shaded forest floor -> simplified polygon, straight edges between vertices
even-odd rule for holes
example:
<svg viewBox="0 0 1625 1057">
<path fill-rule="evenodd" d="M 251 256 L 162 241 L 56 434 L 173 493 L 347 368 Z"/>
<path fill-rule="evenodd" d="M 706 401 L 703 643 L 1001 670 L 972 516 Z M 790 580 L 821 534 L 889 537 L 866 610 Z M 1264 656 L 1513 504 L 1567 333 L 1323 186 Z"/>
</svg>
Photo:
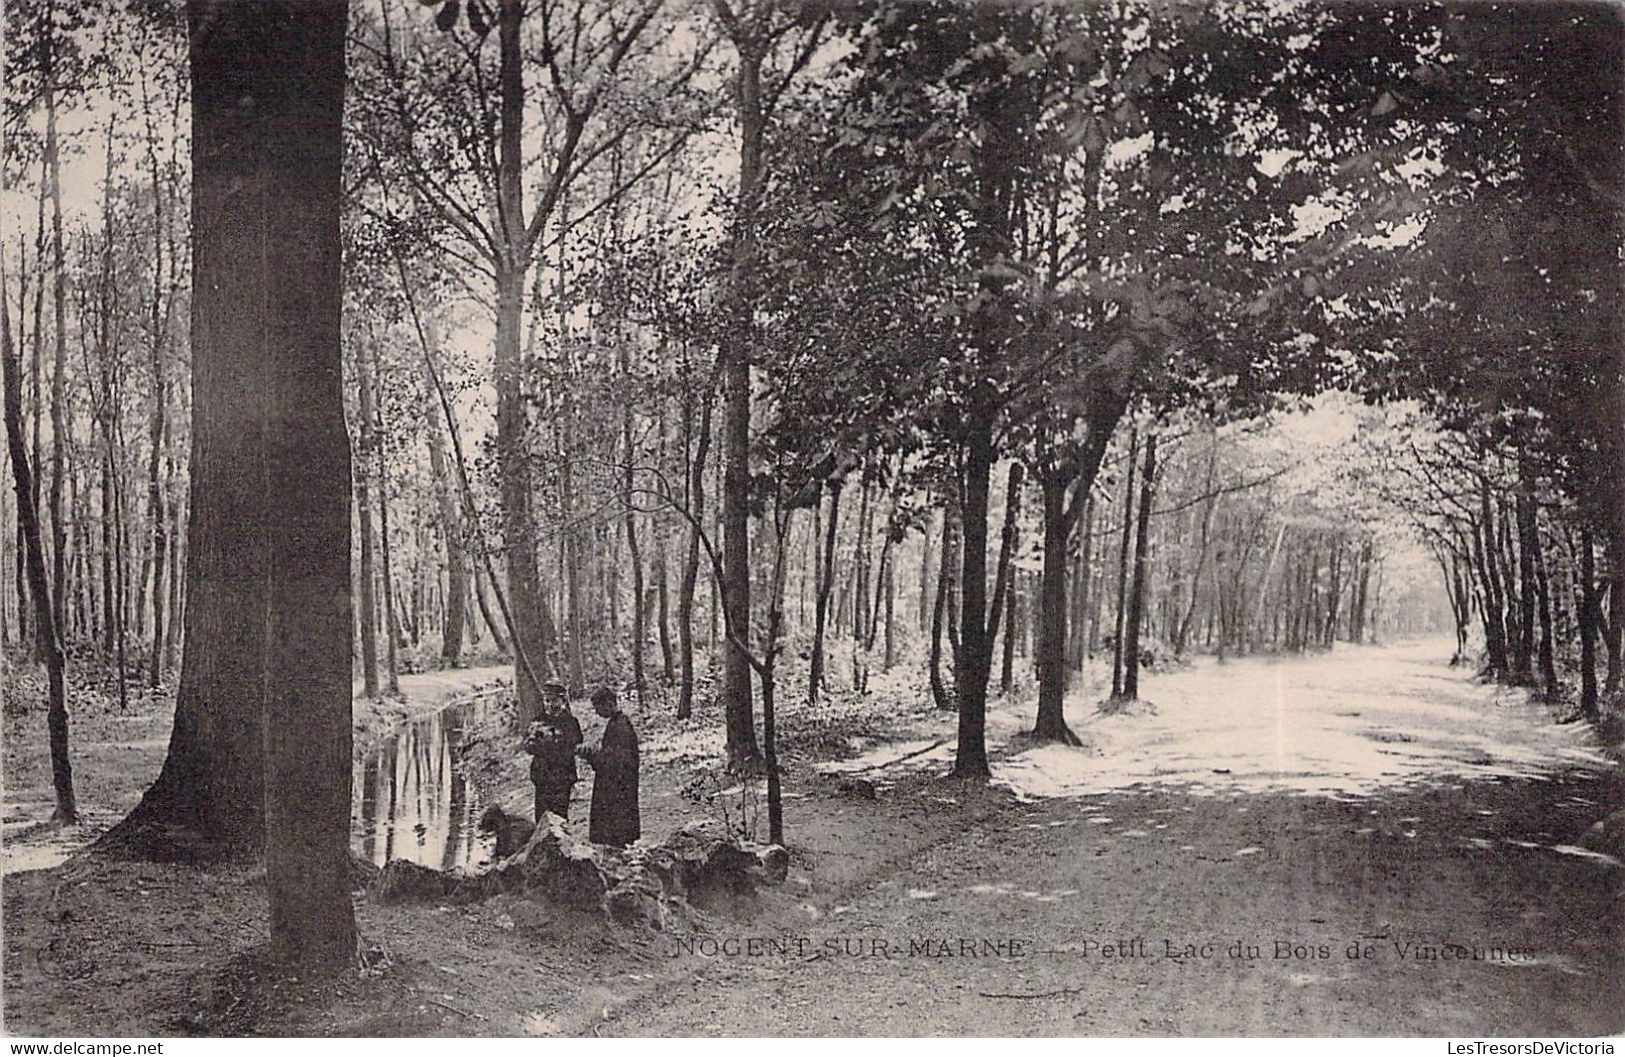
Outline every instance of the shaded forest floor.
<svg viewBox="0 0 1625 1057">
<path fill-rule="evenodd" d="M 246 867 L 214 870 L 111 862 L 89 855 L 4 878 L 5 1028 L 15 1034 L 542 1034 L 1599 1034 L 1625 1029 L 1625 867 L 1581 846 L 1587 827 L 1625 802 L 1619 769 L 1576 727 L 1557 727 L 1520 695 L 1481 686 L 1442 663 L 1449 650 L 1436 644 L 1196 666 L 1147 678 L 1145 705 L 1111 717 L 1094 713 L 1099 689 L 1085 686 L 1067 704 L 1085 749 L 1034 748 L 1018 734 L 1032 707 L 1023 693 L 990 716 L 996 782 L 989 787 L 942 778 L 952 722 L 901 676 L 866 701 L 843 696 L 786 727 L 791 879 L 730 916 L 702 915 L 683 933 L 640 931 L 506 896 L 478 905 L 356 905 L 372 969 L 331 984 L 288 979 L 257 962 L 266 935 L 262 872 Z M 680 725 L 652 707 L 639 723 L 645 743 L 645 834 L 657 838 L 687 819 L 755 798 L 707 769 L 716 716 Z M 168 718 L 152 717 L 156 746 L 79 754 L 82 796 L 116 816 L 157 772 Z M 512 807 L 527 800 L 518 756 L 491 746 L 478 782 Z M 6 757 L 43 753 L 43 716 L 6 728 Z M 1462 944 L 1465 960 L 1415 959 L 1410 945 Z M 89 740 L 94 721 L 76 716 L 75 737 Z"/>
</svg>

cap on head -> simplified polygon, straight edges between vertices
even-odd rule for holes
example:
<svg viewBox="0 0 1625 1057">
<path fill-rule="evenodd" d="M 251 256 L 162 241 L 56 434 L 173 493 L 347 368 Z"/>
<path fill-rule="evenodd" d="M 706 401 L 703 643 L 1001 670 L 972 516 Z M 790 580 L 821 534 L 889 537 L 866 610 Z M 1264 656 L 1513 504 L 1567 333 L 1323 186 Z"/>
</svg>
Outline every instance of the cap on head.
<svg viewBox="0 0 1625 1057">
<path fill-rule="evenodd" d="M 555 682 L 550 682 L 542 685 L 541 689 L 542 693 L 545 698 L 562 700 L 566 697 L 567 693 L 565 686 Z"/>
<path fill-rule="evenodd" d="M 618 699 L 614 690 L 607 686 L 601 686 L 594 690 L 591 696 L 591 702 L 595 709 L 603 709 L 612 710 L 616 707 Z"/>
</svg>

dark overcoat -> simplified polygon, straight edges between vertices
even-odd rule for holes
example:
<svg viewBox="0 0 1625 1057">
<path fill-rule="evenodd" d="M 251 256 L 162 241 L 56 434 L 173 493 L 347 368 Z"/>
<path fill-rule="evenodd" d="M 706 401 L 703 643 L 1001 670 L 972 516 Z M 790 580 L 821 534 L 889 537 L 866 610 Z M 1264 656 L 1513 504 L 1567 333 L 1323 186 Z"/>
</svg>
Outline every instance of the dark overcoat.
<svg viewBox="0 0 1625 1057">
<path fill-rule="evenodd" d="M 609 718 L 599 747 L 586 756 L 594 771 L 593 788 L 589 822 L 589 838 L 594 843 L 623 847 L 636 841 L 641 833 L 638 792 L 639 751 L 637 738 L 628 717 L 618 712 Z"/>
</svg>

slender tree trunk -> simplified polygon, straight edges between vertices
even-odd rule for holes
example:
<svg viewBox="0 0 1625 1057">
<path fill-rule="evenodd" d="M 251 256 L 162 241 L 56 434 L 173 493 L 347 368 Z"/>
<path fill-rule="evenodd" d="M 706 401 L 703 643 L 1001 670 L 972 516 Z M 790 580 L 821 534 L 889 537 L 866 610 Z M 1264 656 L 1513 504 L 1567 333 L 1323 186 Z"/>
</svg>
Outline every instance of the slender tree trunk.
<svg viewBox="0 0 1625 1057">
<path fill-rule="evenodd" d="M 776 529 L 774 558 L 771 576 L 769 608 L 767 616 L 767 641 L 763 651 L 764 663 L 760 674 L 763 700 L 763 745 L 768 805 L 770 843 L 783 846 L 784 840 L 781 778 L 776 749 L 775 682 L 775 668 L 780 646 L 784 607 L 783 601 L 786 575 L 786 559 L 794 524 L 793 511 L 774 517 Z"/>
<path fill-rule="evenodd" d="M 537 567 L 530 467 L 530 423 L 522 389 L 524 369 L 520 346 L 524 288 L 531 263 L 531 241 L 524 227 L 523 194 L 523 132 L 525 103 L 521 47 L 522 0 L 498 0 L 500 110 L 496 191 L 504 221 L 496 270 L 495 382 L 497 393 L 497 458 L 503 518 L 503 544 L 507 567 L 507 588 L 515 658 L 516 720 L 522 729 L 540 713 L 542 680 L 548 673 L 554 635 Z"/>
<path fill-rule="evenodd" d="M 32 487 L 32 500 L 36 517 L 40 516 L 43 491 L 43 419 L 45 415 L 44 386 L 44 328 L 43 315 L 46 285 L 42 277 L 35 289 L 33 312 L 32 345 L 30 380 L 30 408 Z M 46 204 L 51 183 L 49 159 L 42 157 L 37 206 L 35 257 L 36 266 L 42 273 L 46 252 Z M 33 636 L 33 655 L 37 661 L 46 661 L 42 639 L 36 630 Z M 19 566 L 20 570 L 26 566 L 26 558 Z M 24 582 L 21 571 L 19 584 Z M 23 530 L 19 525 L 19 540 Z"/>
<path fill-rule="evenodd" d="M 623 408 L 621 425 L 623 462 L 621 472 L 623 527 L 628 549 L 632 584 L 631 635 L 630 650 L 633 668 L 634 688 L 641 707 L 643 703 L 646 684 L 643 655 L 645 638 L 642 558 L 637 536 L 636 511 L 634 500 L 634 467 L 633 414 L 629 401 Z M 622 377 L 630 387 L 631 380 L 629 355 L 627 342 L 617 334 L 619 348 L 619 368 Z"/>
<path fill-rule="evenodd" d="M 1137 699 L 1140 662 L 1140 643 L 1148 574 L 1147 554 L 1150 513 L 1155 481 L 1157 436 L 1154 432 L 1147 435 L 1134 552 L 1134 574 L 1129 596 L 1124 663 L 1123 696 L 1131 700 Z"/>
<path fill-rule="evenodd" d="M 873 514 L 872 497 L 872 482 L 862 478 L 859 499 L 859 506 L 853 545 L 851 571 L 844 595 L 850 612 L 849 629 L 856 650 L 865 638 L 866 603 L 868 595 L 870 543 Z M 855 666 L 853 678 L 859 677 Z M 865 476 L 860 469 L 860 479 Z"/>
<path fill-rule="evenodd" d="M 921 548 L 921 561 L 918 580 L 918 593 L 916 619 L 917 630 L 922 633 L 929 632 L 934 620 L 936 608 L 935 603 L 936 592 L 932 590 L 931 572 L 933 565 L 935 522 L 933 518 L 928 518 L 922 535 Z"/>
<path fill-rule="evenodd" d="M 367 343 L 364 339 L 359 345 L 356 361 L 359 381 L 358 443 L 356 455 L 355 496 L 360 531 L 359 552 L 360 561 L 359 584 L 360 623 L 363 694 L 369 699 L 376 699 L 379 691 L 377 673 L 377 611 L 374 596 L 375 572 L 372 527 L 372 506 L 369 485 L 374 454 L 374 413 L 370 357 Z"/>
<path fill-rule="evenodd" d="M 986 701 L 991 662 L 986 574 L 989 488 L 994 454 L 991 417 L 980 411 L 974 412 L 967 434 L 961 479 L 962 541 L 960 588 L 960 626 L 961 644 L 955 673 L 958 711 L 957 748 L 953 776 L 963 778 L 985 778 L 990 775 L 985 742 Z"/>
<path fill-rule="evenodd" d="M 653 574 L 657 587 L 657 627 L 662 659 L 662 684 L 668 688 L 675 684 L 675 654 L 670 631 L 670 591 L 668 557 L 668 520 L 664 511 L 657 511 L 650 517 L 655 549 Z M 662 401 L 659 409 L 657 465 L 663 470 L 668 464 L 668 447 L 669 425 L 666 402 Z"/>
<path fill-rule="evenodd" d="M 469 562 L 462 524 L 458 514 L 455 496 L 456 486 L 448 471 L 439 416 L 430 411 L 425 418 L 431 474 L 433 478 L 439 522 L 446 552 L 447 574 L 447 598 L 442 625 L 442 660 L 449 666 L 455 667 L 461 662 L 469 591 Z"/>
<path fill-rule="evenodd" d="M 1019 535 L 1019 521 L 1022 489 L 1025 473 L 1022 462 L 1012 462 L 1007 476 L 1004 519 L 1001 528 L 1001 540 L 988 619 L 987 631 L 990 646 L 997 638 L 1002 623 L 1004 627 L 1006 639 L 1013 642 L 1015 631 L 1012 620 L 1006 620 L 1006 615 L 1013 615 L 1014 609 L 1007 602 L 1012 589 L 1014 555 Z"/>
<path fill-rule="evenodd" d="M 177 645 L 181 637 L 175 629 L 182 627 L 182 590 L 185 572 L 188 568 L 181 514 L 182 500 L 176 493 L 175 484 L 177 475 L 172 451 L 166 455 L 166 485 L 167 499 L 165 515 L 170 519 L 168 537 L 172 542 L 172 559 L 166 599 L 168 618 L 165 625 L 170 629 L 164 644 L 164 668 L 166 672 L 174 670 L 178 659 Z"/>
<path fill-rule="evenodd" d="M 1611 525 L 1607 543 L 1610 572 L 1608 591 L 1609 617 L 1603 633 L 1607 659 L 1607 671 L 1603 692 L 1610 697 L 1620 694 L 1625 685 L 1625 526 L 1618 522 L 1625 519 L 1625 511 L 1615 511 L 1616 524 Z"/>
<path fill-rule="evenodd" d="M 713 387 L 708 385 L 704 391 L 698 434 L 694 441 L 692 460 L 688 468 L 688 508 L 692 522 L 689 527 L 687 548 L 679 590 L 677 619 L 679 639 L 680 684 L 677 718 L 689 718 L 692 714 L 695 678 L 694 603 L 701 548 L 700 537 L 704 514 L 704 480 L 710 445 Z M 693 420 L 691 415 L 685 415 L 685 425 Z"/>
<path fill-rule="evenodd" d="M 895 562 L 887 566 L 885 572 L 885 627 L 883 671 L 888 671 L 894 666 L 896 657 L 895 648 L 894 617 L 896 600 L 895 577 Z"/>
<path fill-rule="evenodd" d="M 754 729 L 752 694 L 752 670 L 741 636 L 748 636 L 750 624 L 750 413 L 751 409 L 750 338 L 754 316 L 754 298 L 748 288 L 747 272 L 755 258 L 757 208 L 763 181 L 762 157 L 765 123 L 761 91 L 761 70 L 766 42 L 741 38 L 734 41 L 739 56 L 734 83 L 736 110 L 740 125 L 740 156 L 737 205 L 732 240 L 733 268 L 731 290 L 737 321 L 736 333 L 720 344 L 724 391 L 724 472 L 722 514 L 722 604 L 727 610 L 727 625 L 742 631 L 725 642 L 722 687 L 725 716 L 727 757 L 731 767 L 750 766 L 760 755 Z"/>
<path fill-rule="evenodd" d="M 1515 507 L 1517 526 L 1516 540 L 1519 572 L 1519 632 L 1514 653 L 1514 681 L 1517 685 L 1532 686 L 1534 681 L 1535 626 L 1538 588 L 1535 582 L 1536 516 L 1528 467 L 1520 465 Z"/>
<path fill-rule="evenodd" d="M 1039 474 L 1043 507 L 1043 564 L 1039 592 L 1039 626 L 1035 665 L 1039 691 L 1037 713 L 1033 734 L 1039 739 L 1077 745 L 1081 742 L 1064 721 L 1064 645 L 1066 638 L 1065 564 L 1067 559 L 1069 530 L 1066 507 L 1067 482 L 1062 475 L 1052 471 Z"/>
<path fill-rule="evenodd" d="M 67 537 L 62 502 L 65 457 L 71 441 L 67 427 L 66 367 L 67 363 L 66 302 L 66 267 L 62 228 L 60 150 L 57 129 L 54 38 L 47 32 L 44 84 L 46 119 L 45 156 L 49 167 L 52 205 L 52 236 L 53 256 L 52 279 L 55 345 L 50 393 L 51 399 L 52 446 L 49 509 L 52 543 L 52 611 L 55 634 L 59 635 L 65 624 L 65 594 Z M 47 22 L 55 17 L 48 13 Z"/>
<path fill-rule="evenodd" d="M 52 821 L 62 825 L 76 824 L 78 819 L 69 752 L 69 730 L 65 691 L 65 657 L 57 634 L 37 512 L 33 477 L 24 440 L 21 407 L 21 369 L 18 355 L 11 343 L 11 330 L 4 297 L 0 295 L 0 340 L 5 341 L 0 363 L 4 373 L 4 414 L 19 524 L 27 551 L 23 557 L 35 611 L 34 625 L 39 645 L 46 658 L 49 692 L 47 726 L 55 799 Z"/>
<path fill-rule="evenodd" d="M 562 463 L 560 477 L 560 497 L 564 529 L 560 542 L 561 556 L 568 624 L 567 684 L 572 697 L 584 693 L 585 675 L 585 657 L 584 648 L 585 626 L 581 585 L 581 545 L 579 528 L 575 523 L 575 504 L 573 474 L 573 450 L 568 446 L 570 439 L 561 431 Z"/>
<path fill-rule="evenodd" d="M 1320 641 L 1322 646 L 1330 649 L 1334 643 L 1335 632 L 1339 617 L 1339 607 L 1342 589 L 1342 555 L 1347 542 L 1339 536 L 1332 541 L 1328 566 L 1327 608 L 1320 630 Z"/>
<path fill-rule="evenodd" d="M 152 288 L 149 324 L 151 329 L 150 364 L 153 388 L 149 421 L 148 493 L 147 499 L 152 567 L 150 604 L 153 630 L 149 664 L 149 686 L 155 690 L 161 684 L 166 646 L 165 599 L 165 577 L 174 575 L 167 565 L 169 540 L 165 516 L 162 460 L 167 444 L 168 377 L 166 360 L 169 307 L 164 300 L 165 257 L 169 228 L 166 207 L 169 193 L 157 153 L 157 132 L 153 119 L 153 103 L 146 91 L 147 80 L 143 76 L 142 87 L 146 129 L 146 156 L 150 174 L 153 203 L 154 241 Z M 168 277 L 173 285 L 176 264 L 170 260 Z"/>
<path fill-rule="evenodd" d="M 1021 608 L 1019 602 L 1019 571 L 1013 571 L 1010 583 L 1006 586 L 1004 611 L 1000 682 L 1000 693 L 1007 697 L 1013 689 L 1015 645 L 1018 637 L 1026 629 L 1019 626 Z"/>
<path fill-rule="evenodd" d="M 114 505 L 114 492 L 110 460 L 105 458 L 105 448 L 102 457 L 98 457 L 100 513 L 100 554 L 102 629 L 102 656 L 112 656 L 117 618 L 114 555 L 114 536 L 117 520 Z M 98 423 L 103 433 L 104 446 L 108 411 L 98 408 Z"/>
<path fill-rule="evenodd" d="M 476 567 L 474 579 L 474 591 L 480 615 L 492 637 L 497 653 L 504 654 L 510 652 L 510 646 L 501 626 L 493 617 L 491 611 L 485 587 L 486 578 Z"/>
<path fill-rule="evenodd" d="M 123 523 L 123 497 L 118 485 L 119 475 L 116 463 L 117 413 L 115 401 L 112 429 L 108 436 L 106 457 L 110 467 L 110 478 L 114 483 L 115 509 L 121 516 L 114 535 L 116 577 L 115 581 L 117 622 L 115 640 L 116 685 L 121 714 L 128 710 L 127 683 L 127 566 L 125 550 L 125 527 Z"/>
<path fill-rule="evenodd" d="M 1535 571 L 1539 620 L 1540 624 L 1539 655 L 1542 679 L 1546 695 L 1554 699 L 1561 692 L 1556 668 L 1552 609 L 1545 556 L 1536 526 L 1532 536 L 1533 553 L 1531 559 Z"/>
<path fill-rule="evenodd" d="M 1600 716 L 1597 671 L 1597 646 L 1601 613 L 1595 566 L 1594 543 L 1590 528 L 1582 531 L 1580 546 L 1580 571 L 1581 603 L 1579 616 L 1581 683 L 1581 712 L 1593 723 Z"/>
<path fill-rule="evenodd" d="M 1482 607 L 1485 629 L 1489 671 L 1495 678 L 1503 680 L 1510 678 L 1512 670 L 1509 664 L 1507 628 L 1504 619 L 1503 595 L 1498 561 L 1493 506 L 1490 500 L 1490 489 L 1487 477 L 1479 476 L 1480 514 L 1476 527 L 1475 547 L 1486 592 L 1485 603 Z"/>
<path fill-rule="evenodd" d="M 822 690 L 824 679 L 825 637 L 831 590 L 834 580 L 834 559 L 842 484 L 839 479 L 828 482 L 829 510 L 824 525 L 824 537 L 821 545 L 815 540 L 815 546 L 822 546 L 822 556 L 817 565 L 813 635 L 809 665 L 809 702 L 816 703 Z"/>
<path fill-rule="evenodd" d="M 1118 565 L 1111 698 L 1123 697 L 1124 640 L 1130 547 L 1130 542 L 1133 531 L 1134 487 L 1138 466 L 1138 428 L 1131 428 L 1124 494 L 1124 504 Z"/>
<path fill-rule="evenodd" d="M 951 587 L 955 570 L 959 563 L 959 525 L 954 501 L 950 498 L 944 506 L 938 572 L 931 628 L 931 642 L 928 668 L 934 703 L 939 710 L 953 710 L 955 706 L 954 697 L 942 676 L 941 665 L 946 622 L 952 603 Z M 953 651 L 956 669 L 958 651 L 955 647 Z"/>
<path fill-rule="evenodd" d="M 398 651 L 401 635 L 396 607 L 392 557 L 393 551 L 389 517 L 390 508 L 388 482 L 382 449 L 380 445 L 374 450 L 380 521 L 379 539 L 382 553 L 383 602 L 387 689 L 391 696 L 400 697 Z"/>
<path fill-rule="evenodd" d="M 655 517 L 654 541 L 656 547 L 653 572 L 657 588 L 657 624 L 662 663 L 661 678 L 662 684 L 668 688 L 675 683 L 675 654 L 670 629 L 670 598 L 666 532 L 664 524 L 657 513 Z"/>
<path fill-rule="evenodd" d="M 1083 671 L 1088 653 L 1088 620 L 1091 604 L 1094 516 L 1092 489 L 1079 495 L 1083 504 L 1081 552 L 1076 559 L 1070 597 L 1076 600 L 1068 622 L 1068 665 L 1074 671 Z M 1038 655 L 1042 655 L 1042 621 L 1041 617 Z"/>
</svg>

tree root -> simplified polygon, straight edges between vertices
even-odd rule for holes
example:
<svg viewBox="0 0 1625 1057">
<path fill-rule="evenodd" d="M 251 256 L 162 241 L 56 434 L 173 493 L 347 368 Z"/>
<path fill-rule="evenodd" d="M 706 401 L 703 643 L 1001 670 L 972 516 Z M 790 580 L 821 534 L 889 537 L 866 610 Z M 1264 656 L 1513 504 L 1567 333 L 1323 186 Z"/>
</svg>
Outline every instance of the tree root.
<svg viewBox="0 0 1625 1057">
<path fill-rule="evenodd" d="M 1083 744 L 1082 740 L 1075 734 L 1064 720 L 1058 720 L 1053 723 L 1038 722 L 1029 734 L 1033 739 L 1043 742 L 1061 743 L 1070 747 L 1081 748 Z"/>
</svg>

